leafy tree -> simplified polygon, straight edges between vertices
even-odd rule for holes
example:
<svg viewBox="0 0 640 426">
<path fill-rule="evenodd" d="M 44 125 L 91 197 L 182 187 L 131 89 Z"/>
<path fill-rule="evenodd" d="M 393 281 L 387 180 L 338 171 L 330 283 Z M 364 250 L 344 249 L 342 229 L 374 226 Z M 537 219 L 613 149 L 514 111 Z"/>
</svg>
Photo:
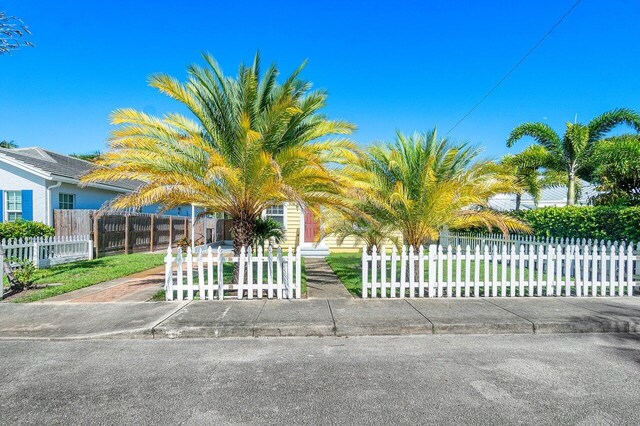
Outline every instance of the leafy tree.
<svg viewBox="0 0 640 426">
<path fill-rule="evenodd" d="M 254 230 L 254 240 L 252 246 L 257 249 L 257 247 L 264 247 L 266 241 L 272 241 L 277 244 L 281 243 L 284 238 L 284 231 L 281 224 L 273 219 L 268 217 L 266 218 L 259 217 L 255 219 Z"/>
<path fill-rule="evenodd" d="M 567 122 L 565 132 L 562 138 L 548 125 L 540 122 L 532 123 L 525 123 L 516 127 L 511 133 L 507 141 L 507 146 L 511 147 L 517 141 L 525 136 L 533 137 L 537 143 L 545 148 L 554 158 L 557 163 L 567 175 L 566 181 L 568 190 L 567 195 L 567 205 L 575 205 L 576 197 L 576 182 L 579 175 L 589 175 L 588 164 L 588 159 L 593 149 L 594 145 L 616 126 L 626 124 L 633 127 L 636 131 L 640 132 L 640 116 L 635 111 L 628 109 L 615 109 L 597 116 L 587 124 Z"/>
<path fill-rule="evenodd" d="M 225 213 L 231 217 L 235 253 L 254 242 L 256 220 L 266 208 L 286 202 L 293 202 L 318 214 L 320 206 L 339 208 L 348 204 L 341 195 L 343 184 L 334 164 L 353 161 L 355 145 L 343 135 L 351 134 L 356 127 L 348 122 L 330 120 L 320 112 L 328 98 L 325 91 L 311 89 L 311 84 L 298 78 L 304 63 L 280 84 L 277 80 L 278 70 L 274 64 L 262 74 L 257 53 L 251 66 L 240 65 L 236 78 L 226 77 L 212 56 L 204 54 L 205 66 L 188 66 L 188 80 L 183 83 L 167 75 L 155 75 L 150 78 L 150 85 L 188 108 L 194 117 L 173 113 L 158 118 L 132 109 L 117 109 L 112 115 L 112 123 L 121 126 L 112 133 L 109 151 L 103 154 L 97 162 L 101 166 L 84 178 L 85 182 L 108 180 L 134 179 L 143 182 L 138 191 L 118 197 L 111 205 L 116 208 L 126 208 L 159 203 L 165 210 L 189 203 L 203 207 L 206 214 Z"/>
<path fill-rule="evenodd" d="M 517 192 L 517 186 L 513 177 L 505 174 L 491 162 L 477 160 L 478 150 L 466 144 L 454 144 L 445 138 L 438 139 L 435 130 L 407 137 L 398 131 L 394 142 L 381 146 L 372 147 L 359 163 L 349 169 L 356 186 L 371 203 L 373 216 L 381 223 L 401 231 L 405 242 L 415 247 L 436 240 L 441 230 L 446 227 L 453 229 L 480 226 L 500 229 L 504 234 L 515 230 L 527 232 L 528 228 L 515 218 L 491 210 L 487 204 L 493 195 Z"/>
<path fill-rule="evenodd" d="M 14 16 L 7 15 L 6 12 L 0 11 L 0 55 L 4 54 L 8 54 L 12 51 L 24 46 L 34 46 L 34 44 L 24 38 L 31 33 L 27 27 L 22 20 Z"/>
<path fill-rule="evenodd" d="M 500 161 L 500 165 L 505 168 L 505 173 L 512 174 L 516 179 L 515 183 L 520 189 L 516 194 L 516 203 L 515 210 L 519 212 L 521 205 L 521 201 L 523 193 L 527 193 L 531 195 L 535 205 L 539 202 L 542 190 L 546 188 L 564 184 L 564 176 L 553 168 L 558 166 L 555 164 L 554 159 L 546 149 L 539 145 L 531 145 L 521 152 L 514 155 L 509 154 L 504 156 Z"/>
<path fill-rule="evenodd" d="M 591 176 L 601 194 L 596 197 L 595 201 L 600 204 L 621 204 L 640 205 L 640 136 L 624 135 L 602 141 L 597 143 L 590 159 L 593 169 Z"/>
<path fill-rule="evenodd" d="M 87 153 L 73 153 L 69 156 L 73 157 L 87 161 L 92 162 L 96 162 L 102 153 L 98 150 L 95 150 L 95 151 Z"/>
<path fill-rule="evenodd" d="M 3 140 L 1 141 L 0 142 L 0 148 L 10 149 L 14 149 L 18 147 L 18 145 L 15 141 L 11 140 L 12 141 L 7 140 Z"/>
</svg>

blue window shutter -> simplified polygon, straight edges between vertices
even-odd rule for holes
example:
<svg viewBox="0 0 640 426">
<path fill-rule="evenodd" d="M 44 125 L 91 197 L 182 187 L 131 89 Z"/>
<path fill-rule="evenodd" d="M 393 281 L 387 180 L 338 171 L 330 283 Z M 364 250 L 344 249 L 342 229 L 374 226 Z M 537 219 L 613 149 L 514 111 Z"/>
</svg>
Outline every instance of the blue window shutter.
<svg viewBox="0 0 640 426">
<path fill-rule="evenodd" d="M 33 220 L 33 190 L 22 190 L 22 218 L 29 221 Z"/>
<path fill-rule="evenodd" d="M 0 222 L 3 222 L 4 216 L 4 202 L 3 198 L 4 192 L 3 190 L 0 190 Z"/>
</svg>

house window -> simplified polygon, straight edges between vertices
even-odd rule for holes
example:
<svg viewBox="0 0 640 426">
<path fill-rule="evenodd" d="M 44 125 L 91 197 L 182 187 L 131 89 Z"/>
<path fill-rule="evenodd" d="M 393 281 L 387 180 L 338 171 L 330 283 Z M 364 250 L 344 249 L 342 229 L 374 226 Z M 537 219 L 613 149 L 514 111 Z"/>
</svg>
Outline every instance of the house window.
<svg viewBox="0 0 640 426">
<path fill-rule="evenodd" d="M 75 195 L 73 194 L 60 193 L 59 196 L 59 209 L 74 209 L 75 203 Z"/>
<path fill-rule="evenodd" d="M 6 221 L 15 221 L 22 218 L 22 191 L 6 191 L 6 203 L 5 207 L 6 209 Z"/>
<path fill-rule="evenodd" d="M 265 217 L 271 218 L 282 225 L 283 228 L 285 228 L 285 206 L 283 204 L 270 207 L 265 211 Z"/>
</svg>

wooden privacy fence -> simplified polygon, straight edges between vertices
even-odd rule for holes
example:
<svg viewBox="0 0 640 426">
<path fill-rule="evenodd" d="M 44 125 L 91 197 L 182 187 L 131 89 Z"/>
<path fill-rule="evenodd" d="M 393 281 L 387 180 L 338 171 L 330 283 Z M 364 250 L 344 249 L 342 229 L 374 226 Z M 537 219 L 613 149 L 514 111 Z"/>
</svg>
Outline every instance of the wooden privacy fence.
<svg viewBox="0 0 640 426">
<path fill-rule="evenodd" d="M 69 235 L 90 235 L 93 240 L 96 256 L 111 254 L 153 251 L 170 244 L 174 245 L 183 238 L 190 238 L 191 219 L 186 217 L 138 213 L 116 212 L 101 212 L 93 210 L 54 210 L 54 224 L 56 231 L 56 235 L 64 236 Z M 203 218 L 196 221 L 194 229 L 196 241 L 205 242 L 207 235 L 207 229 L 216 229 L 216 219 L 208 218 Z"/>
<path fill-rule="evenodd" d="M 481 297 L 582 296 L 632 296 L 634 284 L 634 273 L 638 273 L 640 245 L 616 243 L 609 246 L 603 245 L 521 245 L 518 249 L 512 244 L 508 250 L 506 244 L 499 250 L 496 246 L 480 245 L 451 248 L 440 245 L 430 245 L 426 253 L 421 245 L 417 250 L 403 246 L 400 252 L 394 247 L 390 253 L 383 246 L 380 252 L 374 246 L 370 255 L 363 249 L 362 262 L 362 297 L 401 297 Z"/>
<path fill-rule="evenodd" d="M 89 235 L 82 236 L 54 237 L 42 237 L 34 238 L 2 240 L 3 253 L 4 257 L 12 262 L 16 260 L 27 260 L 32 262 L 36 267 L 43 268 L 47 268 L 54 265 L 93 258 L 93 242 Z"/>
<path fill-rule="evenodd" d="M 270 246 L 264 253 L 260 246 L 255 256 L 250 246 L 247 250 L 243 247 L 240 256 L 225 255 L 220 247 L 215 251 L 210 247 L 205 251 L 198 249 L 194 255 L 189 247 L 185 254 L 179 248 L 176 256 L 173 255 L 169 246 L 165 260 L 165 288 L 166 300 L 192 300 L 196 295 L 202 300 L 220 300 L 230 297 L 240 299 L 266 298 L 291 299 L 301 297 L 301 261 L 300 250 L 296 250 L 296 256 L 292 254 L 291 247 L 285 256 L 279 246 L 275 251 Z M 237 278 L 233 272 L 237 265 Z"/>
</svg>

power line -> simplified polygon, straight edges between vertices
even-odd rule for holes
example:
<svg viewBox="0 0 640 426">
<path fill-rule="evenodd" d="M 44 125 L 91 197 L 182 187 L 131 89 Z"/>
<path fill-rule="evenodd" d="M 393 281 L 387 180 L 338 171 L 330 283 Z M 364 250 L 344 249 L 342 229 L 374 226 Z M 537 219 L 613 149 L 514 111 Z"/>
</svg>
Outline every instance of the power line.
<svg viewBox="0 0 640 426">
<path fill-rule="evenodd" d="M 580 4 L 582 0 L 577 0 L 569 9 L 542 37 L 508 72 L 460 119 L 454 125 L 446 134 L 447 135 L 450 133 L 460 124 L 484 102 L 506 79 L 528 58 L 563 21 L 567 17 L 571 14 L 576 7 Z"/>
</svg>

